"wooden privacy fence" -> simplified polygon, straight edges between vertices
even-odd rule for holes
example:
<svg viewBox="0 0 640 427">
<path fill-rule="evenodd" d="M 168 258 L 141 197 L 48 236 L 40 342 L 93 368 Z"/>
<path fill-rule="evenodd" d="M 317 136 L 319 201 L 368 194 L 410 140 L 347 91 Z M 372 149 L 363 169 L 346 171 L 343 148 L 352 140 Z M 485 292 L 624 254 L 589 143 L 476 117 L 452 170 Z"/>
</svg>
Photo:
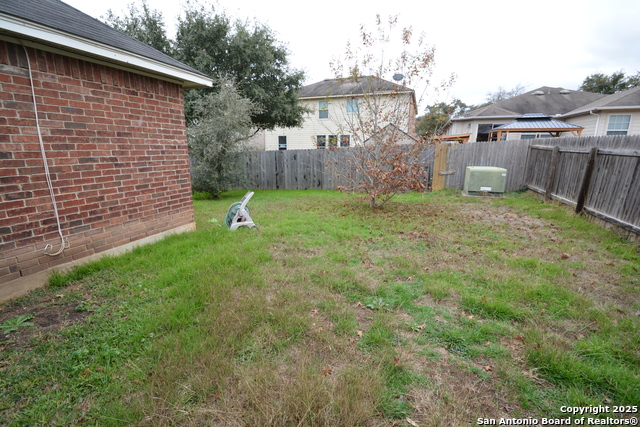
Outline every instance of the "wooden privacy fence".
<svg viewBox="0 0 640 427">
<path fill-rule="evenodd" d="M 532 145 L 530 149 L 529 162 L 527 166 L 527 187 L 531 190 L 545 195 L 546 200 L 553 198 L 575 207 L 576 213 L 584 212 L 640 235 L 640 150 L 627 150 L 593 147 L 589 149 L 568 147 Z"/>
<path fill-rule="evenodd" d="M 463 144 L 443 144 L 426 148 L 423 154 L 424 167 L 432 178 L 434 188 L 463 189 L 466 166 L 493 166 L 507 169 L 506 191 L 528 189 L 577 207 L 578 212 L 583 211 L 640 235 L 640 135 L 628 136 L 582 137 L 535 139 Z M 348 186 L 353 178 L 357 178 L 350 166 L 349 157 L 356 148 L 331 150 L 291 150 L 251 152 L 244 161 L 249 187 L 255 189 L 336 189 L 340 186 Z"/>
<path fill-rule="evenodd" d="M 515 191 L 526 187 L 524 172 L 530 140 L 517 140 L 515 141 L 501 141 L 486 143 L 452 144 L 445 144 L 444 147 L 448 147 L 447 160 L 445 170 L 434 171 L 437 175 L 444 176 L 444 188 L 451 189 L 463 189 L 466 166 L 493 166 L 507 169 L 506 191 Z"/>
<path fill-rule="evenodd" d="M 249 187 L 255 189 L 284 189 L 288 190 L 329 189 L 334 190 L 341 186 L 348 187 L 355 180 L 361 179 L 353 168 L 350 160 L 358 147 L 346 149 L 325 150 L 319 149 L 267 151 L 256 151 L 247 154 L 244 163 Z M 429 180 L 432 174 L 435 147 L 431 146 L 424 150 L 421 157 Z"/>
<path fill-rule="evenodd" d="M 452 145 L 448 147 L 446 170 L 433 172 L 445 175 L 445 187 L 449 189 L 463 189 L 466 166 L 493 166 L 507 168 L 506 191 L 512 191 L 526 188 L 545 195 L 546 199 L 553 198 L 576 207 L 577 212 L 585 212 L 640 235 L 640 135 L 627 136 L 580 137 L 506 141 Z"/>
</svg>

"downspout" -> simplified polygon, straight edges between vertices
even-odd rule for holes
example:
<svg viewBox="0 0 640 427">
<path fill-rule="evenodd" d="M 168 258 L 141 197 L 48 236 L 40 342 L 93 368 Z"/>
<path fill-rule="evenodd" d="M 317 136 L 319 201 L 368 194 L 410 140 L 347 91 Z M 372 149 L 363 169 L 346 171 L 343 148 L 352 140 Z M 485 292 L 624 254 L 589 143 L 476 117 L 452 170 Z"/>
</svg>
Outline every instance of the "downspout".
<svg viewBox="0 0 640 427">
<path fill-rule="evenodd" d="M 597 118 L 594 134 L 593 136 L 598 136 L 599 124 L 600 118 L 600 114 L 596 114 L 593 112 L 598 110 L 591 110 L 589 111 L 590 115 L 595 115 Z"/>
</svg>

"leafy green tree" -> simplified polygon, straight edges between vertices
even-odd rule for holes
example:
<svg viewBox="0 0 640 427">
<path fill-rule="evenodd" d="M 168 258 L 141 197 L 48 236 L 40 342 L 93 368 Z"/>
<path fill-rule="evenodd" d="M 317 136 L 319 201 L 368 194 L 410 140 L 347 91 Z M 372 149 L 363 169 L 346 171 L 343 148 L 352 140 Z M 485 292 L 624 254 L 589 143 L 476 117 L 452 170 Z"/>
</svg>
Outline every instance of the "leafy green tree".
<svg viewBox="0 0 640 427">
<path fill-rule="evenodd" d="M 223 13 L 216 13 L 212 7 L 189 3 L 179 18 L 175 41 L 167 39 L 161 13 L 150 10 L 144 0 L 140 8 L 133 5 L 129 7 L 129 16 L 120 19 L 110 10 L 107 22 L 130 35 L 174 57 L 184 63 L 214 78 L 221 75 L 231 76 L 236 83 L 239 93 L 253 102 L 255 107 L 250 114 L 254 129 L 273 129 L 277 127 L 296 127 L 301 125 L 306 111 L 299 102 L 297 94 L 304 80 L 304 72 L 290 68 L 288 60 L 288 49 L 278 41 L 270 28 L 262 24 L 235 20 Z M 188 123 L 198 120 L 196 105 L 197 100 L 220 89 L 216 85 L 211 89 L 196 89 L 185 91 L 185 112 Z"/>
<path fill-rule="evenodd" d="M 588 92 L 604 94 L 611 94 L 626 90 L 640 86 L 640 72 L 633 76 L 627 76 L 623 70 L 614 72 L 610 75 L 606 75 L 602 73 L 595 73 L 586 77 L 579 89 L 579 90 Z"/>
<path fill-rule="evenodd" d="M 501 86 L 494 92 L 489 92 L 486 97 L 487 103 L 483 105 L 493 104 L 522 94 L 526 92 L 526 86 L 521 84 L 517 84 L 514 88 L 510 89 L 506 89 Z"/>
<path fill-rule="evenodd" d="M 149 45 L 157 50 L 170 56 L 174 54 L 172 46 L 172 42 L 168 39 L 163 18 L 162 13 L 156 10 L 151 10 L 148 5 L 146 0 L 141 0 L 140 10 L 136 4 L 129 4 L 128 16 L 120 17 L 114 13 L 110 8 L 107 13 L 106 20 L 111 26 L 120 31 L 125 33 L 138 40 Z"/>
<path fill-rule="evenodd" d="M 472 108 L 458 99 L 455 99 L 449 103 L 442 102 L 431 105 L 426 108 L 425 114 L 417 119 L 416 132 L 418 135 L 424 138 L 428 138 L 441 133 L 445 125 L 451 118 L 464 113 Z"/>
<path fill-rule="evenodd" d="M 193 157 L 191 170 L 192 176 L 192 186 L 195 191 L 205 191 L 210 193 L 215 197 L 243 179 L 244 170 L 241 164 L 242 154 L 248 151 L 247 142 L 253 132 L 252 127 L 251 114 L 254 109 L 254 104 L 240 93 L 234 80 L 227 76 L 216 79 L 217 91 L 208 93 L 194 101 L 193 108 L 198 119 L 190 124 L 187 129 L 190 155 Z"/>
<path fill-rule="evenodd" d="M 233 77 L 241 94 L 252 101 L 256 106 L 250 118 L 257 129 L 273 129 L 277 127 L 297 127 L 303 123 L 305 110 L 299 102 L 298 93 L 304 79 L 304 72 L 290 68 L 288 60 L 288 51 L 285 46 L 278 42 L 272 30 L 263 24 L 244 22 L 239 20 L 233 21 L 226 15 L 214 13 L 213 9 L 190 7 L 179 21 L 176 42 L 177 59 L 209 75 L 228 75 Z M 202 95 L 203 91 L 191 92 L 187 96 L 190 101 Z M 192 111 L 187 107 L 187 117 L 192 116 Z"/>
</svg>

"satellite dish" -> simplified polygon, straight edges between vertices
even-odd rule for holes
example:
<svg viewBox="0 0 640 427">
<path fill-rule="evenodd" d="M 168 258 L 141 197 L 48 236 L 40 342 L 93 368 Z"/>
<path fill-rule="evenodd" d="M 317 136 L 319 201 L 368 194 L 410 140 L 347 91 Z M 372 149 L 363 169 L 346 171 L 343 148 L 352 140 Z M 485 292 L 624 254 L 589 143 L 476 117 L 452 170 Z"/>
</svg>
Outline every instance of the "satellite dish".
<svg viewBox="0 0 640 427">
<path fill-rule="evenodd" d="M 393 79 L 396 81 L 399 81 L 403 79 L 404 77 L 404 75 L 399 73 L 397 73 L 393 75 Z"/>
</svg>

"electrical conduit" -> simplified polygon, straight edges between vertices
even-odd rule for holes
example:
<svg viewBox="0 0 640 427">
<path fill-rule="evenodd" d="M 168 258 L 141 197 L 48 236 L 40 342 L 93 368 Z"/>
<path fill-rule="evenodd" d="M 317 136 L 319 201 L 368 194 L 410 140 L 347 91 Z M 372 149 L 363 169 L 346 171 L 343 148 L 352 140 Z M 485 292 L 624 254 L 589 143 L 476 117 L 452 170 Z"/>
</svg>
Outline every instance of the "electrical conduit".
<svg viewBox="0 0 640 427">
<path fill-rule="evenodd" d="M 29 56 L 26 47 L 22 44 L 26 57 L 29 75 L 36 125 L 37 133 L 39 141 L 46 179 L 50 195 L 57 224 L 58 232 L 61 240 L 60 247 L 57 252 L 52 253 L 53 245 L 47 244 L 44 249 L 45 254 L 53 257 L 59 255 L 66 249 L 70 247 L 68 239 L 63 236 L 62 229 L 53 187 L 44 145 L 40 127 L 36 100 L 31 66 Z"/>
</svg>

